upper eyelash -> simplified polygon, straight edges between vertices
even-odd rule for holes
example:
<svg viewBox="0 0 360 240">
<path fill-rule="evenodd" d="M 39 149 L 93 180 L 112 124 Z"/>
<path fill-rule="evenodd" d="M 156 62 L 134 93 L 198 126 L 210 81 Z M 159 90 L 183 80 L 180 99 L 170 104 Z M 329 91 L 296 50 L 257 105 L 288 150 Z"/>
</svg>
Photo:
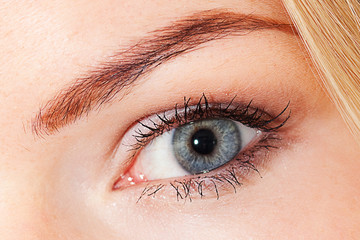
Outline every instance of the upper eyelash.
<svg viewBox="0 0 360 240">
<path fill-rule="evenodd" d="M 242 185 L 239 177 L 243 178 L 248 173 L 244 173 L 242 169 L 246 171 L 253 171 L 257 173 L 262 177 L 256 165 L 263 164 L 261 158 L 255 155 L 264 153 L 262 149 L 270 152 L 270 148 L 278 148 L 275 143 L 282 140 L 281 136 L 276 132 L 289 120 L 291 112 L 289 108 L 290 102 L 276 115 L 271 115 L 263 109 L 252 106 L 253 100 L 246 104 L 235 104 L 236 95 L 226 104 L 217 102 L 213 103 L 209 103 L 204 93 L 195 105 L 190 105 L 191 98 L 184 97 L 184 105 L 180 107 L 176 104 L 170 118 L 170 111 L 165 111 L 159 114 L 155 114 L 151 117 L 141 121 L 136 122 L 141 125 L 132 136 L 136 139 L 136 143 L 130 145 L 130 151 L 134 151 L 132 157 L 155 138 L 163 133 L 172 129 L 188 123 L 209 118 L 222 118 L 237 121 L 249 127 L 257 129 L 263 132 L 260 139 L 248 149 L 241 153 L 241 156 L 234 159 L 235 161 L 222 173 L 189 176 L 182 179 L 173 180 L 166 184 L 155 184 L 148 183 L 143 190 L 137 201 L 138 202 L 145 196 L 154 196 L 166 187 L 173 188 L 176 192 L 176 197 L 178 201 L 181 199 L 191 199 L 194 193 L 197 192 L 201 198 L 205 195 L 204 191 L 210 184 L 219 200 L 219 190 L 217 184 L 226 184 L 233 188 L 236 194 L 236 188 Z M 282 116 L 288 111 L 287 116 Z"/>
<path fill-rule="evenodd" d="M 140 128 L 136 130 L 133 136 L 137 142 L 131 145 L 131 150 L 136 151 L 147 145 L 151 140 L 165 132 L 169 131 L 174 127 L 179 126 L 198 120 L 210 118 L 223 118 L 237 121 L 249 127 L 258 129 L 265 132 L 272 132 L 277 130 L 280 128 L 289 120 L 291 112 L 290 109 L 287 116 L 280 123 L 272 124 L 281 117 L 289 108 L 290 101 L 280 113 L 275 116 L 268 115 L 263 109 L 252 107 L 252 99 L 247 105 L 237 104 L 233 104 L 237 96 L 233 97 L 229 103 L 224 105 L 221 103 L 209 103 L 205 94 L 203 93 L 196 105 L 189 105 L 191 98 L 184 97 L 184 101 L 182 109 L 182 113 L 179 113 L 179 109 L 178 104 L 175 105 L 174 114 L 170 119 L 166 116 L 167 112 L 166 111 L 160 114 L 155 114 L 156 118 L 161 122 L 157 123 L 150 119 L 151 126 L 139 121 L 138 122 L 142 127 L 148 130 L 147 132 L 143 132 Z"/>
</svg>

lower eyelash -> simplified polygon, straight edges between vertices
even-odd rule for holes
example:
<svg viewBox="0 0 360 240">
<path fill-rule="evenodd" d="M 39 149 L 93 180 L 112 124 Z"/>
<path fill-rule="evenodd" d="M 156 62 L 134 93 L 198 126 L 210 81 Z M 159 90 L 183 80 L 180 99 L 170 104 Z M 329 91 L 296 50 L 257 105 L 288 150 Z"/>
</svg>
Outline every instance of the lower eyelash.
<svg viewBox="0 0 360 240">
<path fill-rule="evenodd" d="M 270 149 L 277 149 L 281 139 L 276 133 L 268 133 L 257 142 L 256 145 L 250 147 L 233 160 L 227 164 L 228 166 L 224 166 L 221 172 L 210 174 L 204 174 L 192 176 L 187 176 L 180 180 L 172 180 L 165 184 L 147 184 L 136 201 L 138 202 L 146 197 L 150 197 L 154 198 L 159 195 L 168 188 L 174 191 L 176 196 L 176 201 L 187 201 L 192 202 L 196 197 L 205 198 L 203 197 L 215 196 L 218 200 L 222 194 L 231 192 L 236 193 L 239 188 L 247 181 L 252 173 L 250 172 L 256 173 L 261 178 L 263 177 L 256 166 L 266 166 L 265 158 Z"/>
<path fill-rule="evenodd" d="M 223 166 L 210 172 L 197 175 L 192 175 L 185 176 L 181 179 L 171 180 L 166 183 L 161 183 L 160 180 L 140 183 L 139 185 L 146 185 L 138 197 L 137 203 L 147 197 L 153 198 L 170 190 L 174 193 L 177 200 L 191 201 L 196 198 L 203 198 L 211 195 L 218 199 L 225 193 L 236 192 L 244 183 L 249 181 L 251 173 L 255 173 L 262 178 L 259 167 L 267 165 L 266 156 L 273 149 L 277 149 L 282 140 L 278 132 L 281 127 L 287 122 L 290 117 L 289 102 L 279 114 L 272 116 L 259 108 L 252 107 L 252 100 L 247 105 L 234 103 L 236 96 L 227 104 L 215 103 L 209 103 L 204 93 L 195 106 L 190 106 L 190 98 L 184 98 L 184 104 L 180 111 L 177 104 L 170 119 L 168 116 L 171 111 L 166 111 L 160 114 L 155 114 L 153 118 L 150 118 L 146 121 L 138 121 L 141 127 L 137 130 L 133 136 L 136 140 L 135 144 L 130 145 L 132 153 L 130 157 L 135 157 L 139 151 L 159 135 L 176 127 L 195 121 L 212 118 L 227 119 L 237 121 L 249 127 L 257 129 L 262 133 L 258 139 L 239 153 L 238 157 L 232 160 Z M 288 116 L 281 116 L 288 112 Z M 117 189 L 114 185 L 112 189 Z"/>
</svg>

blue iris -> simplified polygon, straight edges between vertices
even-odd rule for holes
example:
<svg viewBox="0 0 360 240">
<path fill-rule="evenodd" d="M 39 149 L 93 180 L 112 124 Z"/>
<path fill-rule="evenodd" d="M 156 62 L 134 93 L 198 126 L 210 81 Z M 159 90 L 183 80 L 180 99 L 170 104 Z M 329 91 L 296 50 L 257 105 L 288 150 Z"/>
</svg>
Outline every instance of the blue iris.
<svg viewBox="0 0 360 240">
<path fill-rule="evenodd" d="M 175 129 L 172 141 L 173 151 L 176 158 L 180 165 L 187 171 L 192 174 L 195 174 L 207 172 L 217 168 L 232 160 L 240 151 L 242 146 L 241 138 L 241 134 L 237 123 L 231 120 L 217 119 L 209 119 L 189 123 Z"/>
</svg>

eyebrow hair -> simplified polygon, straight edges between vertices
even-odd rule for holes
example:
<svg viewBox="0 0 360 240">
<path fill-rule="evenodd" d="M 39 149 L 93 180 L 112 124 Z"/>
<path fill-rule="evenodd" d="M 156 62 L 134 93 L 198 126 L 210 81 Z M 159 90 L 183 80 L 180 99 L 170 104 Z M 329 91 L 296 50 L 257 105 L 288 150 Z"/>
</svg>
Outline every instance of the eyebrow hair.
<svg viewBox="0 0 360 240">
<path fill-rule="evenodd" d="M 297 34 L 292 24 L 282 23 L 273 19 L 254 15 L 250 15 L 221 10 L 210 10 L 200 12 L 176 21 L 167 26 L 151 32 L 141 40 L 124 50 L 119 52 L 113 56 L 111 61 L 101 64 L 98 68 L 91 72 L 87 76 L 76 79 L 73 84 L 62 90 L 52 99 L 41 107 L 31 123 L 33 133 L 39 136 L 43 134 L 50 135 L 56 132 L 61 128 L 74 122 L 94 109 L 98 109 L 106 103 L 109 103 L 119 92 L 133 85 L 142 76 L 149 73 L 157 67 L 171 59 L 194 50 L 202 44 L 230 36 L 242 36 L 250 33 L 256 31 L 268 29 L 279 30 L 291 34 Z"/>
</svg>

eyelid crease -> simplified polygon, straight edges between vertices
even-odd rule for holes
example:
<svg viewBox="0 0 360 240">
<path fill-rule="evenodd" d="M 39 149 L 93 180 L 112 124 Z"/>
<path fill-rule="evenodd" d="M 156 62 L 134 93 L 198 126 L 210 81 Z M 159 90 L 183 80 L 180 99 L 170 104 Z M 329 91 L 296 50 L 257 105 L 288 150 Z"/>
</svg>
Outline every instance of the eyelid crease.
<svg viewBox="0 0 360 240">
<path fill-rule="evenodd" d="M 224 38 L 231 35 L 242 36 L 260 30 L 271 29 L 297 35 L 292 24 L 282 23 L 272 19 L 253 15 L 248 15 L 221 10 L 210 10 L 194 14 L 174 22 L 168 26 L 154 31 L 148 36 L 124 51 L 121 51 L 112 58 L 116 60 L 104 63 L 96 70 L 92 72 L 87 76 L 78 79 L 70 86 L 62 90 L 52 99 L 45 104 L 38 112 L 31 122 L 32 131 L 36 136 L 50 135 L 56 133 L 63 127 L 74 122 L 94 109 L 98 109 L 104 104 L 110 102 L 119 93 L 125 88 L 129 88 L 134 83 L 143 75 L 148 74 L 158 66 L 175 57 L 194 50 L 203 43 Z"/>
</svg>

